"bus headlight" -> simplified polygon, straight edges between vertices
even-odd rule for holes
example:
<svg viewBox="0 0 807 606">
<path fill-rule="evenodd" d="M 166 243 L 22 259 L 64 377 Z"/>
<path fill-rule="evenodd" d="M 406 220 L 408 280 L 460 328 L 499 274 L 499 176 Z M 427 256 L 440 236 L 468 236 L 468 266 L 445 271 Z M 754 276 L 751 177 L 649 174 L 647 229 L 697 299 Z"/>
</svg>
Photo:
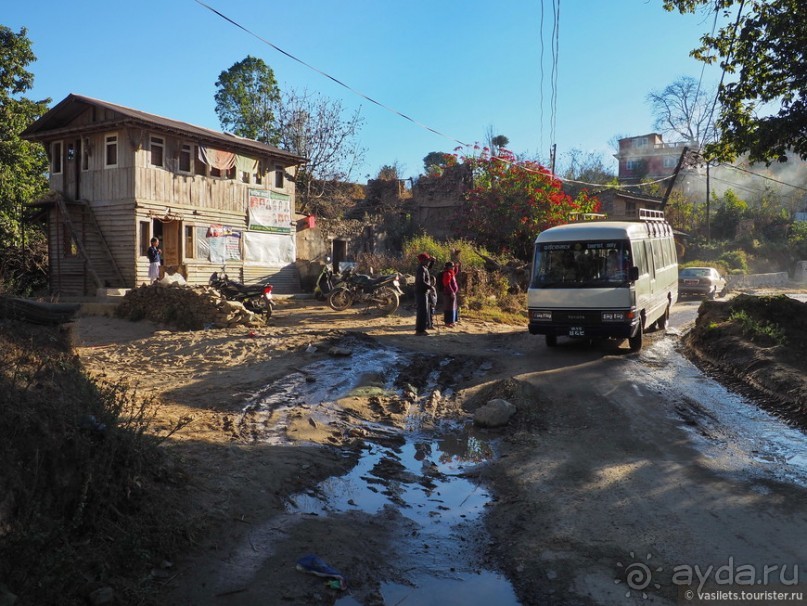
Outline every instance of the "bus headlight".
<svg viewBox="0 0 807 606">
<path fill-rule="evenodd" d="M 533 310 L 531 313 L 532 320 L 537 321 L 552 321 L 552 311 L 547 311 Z"/>
</svg>

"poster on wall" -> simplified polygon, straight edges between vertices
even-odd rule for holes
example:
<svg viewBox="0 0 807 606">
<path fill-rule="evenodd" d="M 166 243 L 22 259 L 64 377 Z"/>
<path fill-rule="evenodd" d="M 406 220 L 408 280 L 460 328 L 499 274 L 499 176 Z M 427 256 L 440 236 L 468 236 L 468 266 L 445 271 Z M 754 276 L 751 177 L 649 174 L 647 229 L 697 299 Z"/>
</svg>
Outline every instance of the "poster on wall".
<svg viewBox="0 0 807 606">
<path fill-rule="evenodd" d="M 296 258 L 296 242 L 294 238 L 287 235 L 256 232 L 244 232 L 244 258 L 245 264 L 255 265 L 284 266 L 294 262 Z"/>
<path fill-rule="evenodd" d="M 218 224 L 214 224 L 206 227 L 196 227 L 196 258 L 204 259 L 217 264 L 224 264 L 229 261 L 241 261 L 241 244 L 242 234 L 231 227 Z"/>
<path fill-rule="evenodd" d="M 273 191 L 249 189 L 248 196 L 249 230 L 268 233 L 291 234 L 291 199 L 289 195 Z"/>
</svg>

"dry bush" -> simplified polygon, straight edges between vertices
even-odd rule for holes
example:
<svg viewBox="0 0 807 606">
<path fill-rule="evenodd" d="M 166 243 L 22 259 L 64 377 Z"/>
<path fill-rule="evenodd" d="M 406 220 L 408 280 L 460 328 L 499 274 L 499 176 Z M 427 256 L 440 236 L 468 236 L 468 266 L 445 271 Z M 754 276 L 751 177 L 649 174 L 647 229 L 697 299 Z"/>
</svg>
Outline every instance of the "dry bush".
<svg viewBox="0 0 807 606">
<path fill-rule="evenodd" d="M 0 577 L 11 592 L 20 596 L 23 604 L 52 604 L 56 595 L 60 605 L 85 604 L 87 593 L 104 585 L 114 585 L 118 598 L 125 603 L 147 603 L 141 581 L 182 536 L 180 512 L 168 502 L 169 487 L 182 479 L 170 466 L 158 446 L 160 439 L 149 431 L 155 403 L 137 398 L 136 392 L 122 385 L 97 385 L 84 374 L 75 356 L 68 350 L 66 335 L 53 328 L 6 321 L 0 329 L 0 465 L 4 471 L 0 479 Z"/>
</svg>

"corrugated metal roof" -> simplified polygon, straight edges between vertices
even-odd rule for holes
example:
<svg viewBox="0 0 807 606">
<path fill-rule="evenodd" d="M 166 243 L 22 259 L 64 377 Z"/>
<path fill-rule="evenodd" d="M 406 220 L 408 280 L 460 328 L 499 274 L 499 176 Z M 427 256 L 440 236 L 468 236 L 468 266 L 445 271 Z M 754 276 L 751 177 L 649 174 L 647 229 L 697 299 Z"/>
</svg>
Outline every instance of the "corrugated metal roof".
<svg viewBox="0 0 807 606">
<path fill-rule="evenodd" d="M 245 154 L 280 157 L 288 160 L 293 164 L 305 163 L 305 158 L 268 144 L 227 133 L 220 132 L 96 99 L 74 94 L 70 94 L 22 132 L 20 138 L 36 141 L 48 139 L 59 133 L 85 131 L 91 129 L 91 125 L 76 127 L 69 126 L 72 121 L 91 106 L 107 109 L 119 114 L 121 119 L 98 124 L 106 130 L 118 125 L 138 125 L 179 134 L 203 144 L 213 144 L 227 151 L 239 152 Z"/>
</svg>

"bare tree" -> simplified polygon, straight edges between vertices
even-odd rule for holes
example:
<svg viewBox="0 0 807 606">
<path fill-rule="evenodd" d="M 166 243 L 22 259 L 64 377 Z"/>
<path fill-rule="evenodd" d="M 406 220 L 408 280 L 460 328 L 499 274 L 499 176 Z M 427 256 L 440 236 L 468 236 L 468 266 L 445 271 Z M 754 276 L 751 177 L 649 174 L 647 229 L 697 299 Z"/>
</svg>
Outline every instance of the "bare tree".
<svg viewBox="0 0 807 606">
<path fill-rule="evenodd" d="M 319 213 L 329 205 L 328 195 L 343 189 L 342 184 L 351 180 L 354 171 L 362 164 L 365 150 L 357 142 L 357 135 L 363 123 L 359 108 L 345 119 L 341 101 L 327 98 L 317 93 L 311 93 L 305 89 L 301 91 L 291 89 L 283 94 L 276 112 L 281 148 L 305 157 L 307 161 L 296 175 L 297 195 L 301 212 Z"/>
<path fill-rule="evenodd" d="M 604 184 L 617 179 L 613 170 L 606 167 L 602 154 L 595 152 L 591 152 L 585 153 L 578 148 L 573 148 L 564 155 L 567 157 L 566 167 L 562 174 L 563 178 L 576 181 L 593 184 Z"/>
<path fill-rule="evenodd" d="M 714 95 L 714 90 L 707 91 L 700 87 L 699 81 L 687 76 L 682 76 L 660 91 L 654 91 L 648 94 L 647 98 L 655 118 L 654 127 L 663 135 L 675 134 L 685 141 L 699 146 L 706 142 L 710 142 L 714 137 L 714 128 L 710 121 L 711 106 Z"/>
</svg>

